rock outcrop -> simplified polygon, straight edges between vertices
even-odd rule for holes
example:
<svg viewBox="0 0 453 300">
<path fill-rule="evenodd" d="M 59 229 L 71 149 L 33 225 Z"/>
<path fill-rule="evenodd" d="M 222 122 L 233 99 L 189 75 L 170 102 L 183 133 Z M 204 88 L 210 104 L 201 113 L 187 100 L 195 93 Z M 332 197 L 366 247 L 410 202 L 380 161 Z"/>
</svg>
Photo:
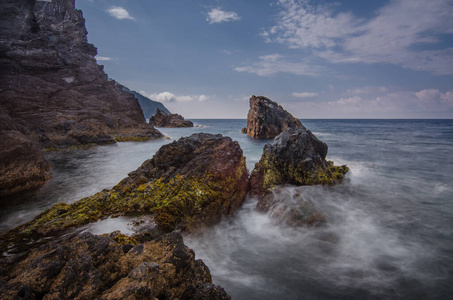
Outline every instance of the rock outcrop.
<svg viewBox="0 0 453 300">
<path fill-rule="evenodd" d="M 154 240 L 146 241 L 135 246 L 131 244 L 123 247 L 107 236 L 95 236 L 86 232 L 78 235 L 70 235 L 43 245 L 31 251 L 25 258 L 11 257 L 0 260 L 0 292 L 3 299 L 185 299 L 224 300 L 231 299 L 221 287 L 213 285 L 208 267 L 200 260 L 195 260 L 195 252 L 183 244 L 183 240 L 180 234 L 174 233 L 162 236 Z"/>
<path fill-rule="evenodd" d="M 60 203 L 43 212 L 30 222 L 20 226 L 0 237 L 0 250 L 5 251 L 7 247 L 22 241 L 55 234 L 65 230 L 78 227 L 111 216 L 145 214 L 153 216 L 155 221 L 162 231 L 170 232 L 176 229 L 184 231 L 193 231 L 202 227 L 212 225 L 233 214 L 244 201 L 248 188 L 248 175 L 245 158 L 239 144 L 228 137 L 217 135 L 199 133 L 179 140 L 161 147 L 152 159 L 146 161 L 137 170 L 132 172 L 112 189 L 103 191 L 69 205 Z"/>
<path fill-rule="evenodd" d="M 51 0 L 47 1 L 27 0 L 2 0 L 0 4 L 0 109 L 0 132 L 9 138 L 7 145 L 13 145 L 16 141 L 34 145 L 27 153 L 34 157 L 42 157 L 39 148 L 55 149 L 92 144 L 104 144 L 113 143 L 117 140 L 139 139 L 140 140 L 161 137 L 160 133 L 146 123 L 141 109 L 137 100 L 113 81 L 109 81 L 101 66 L 97 64 L 94 57 L 97 53 L 96 48 L 87 42 L 87 33 L 82 12 L 75 9 L 74 0 Z M 12 161 L 2 165 L 1 174 L 10 169 L 19 168 L 23 163 L 36 170 L 35 174 L 21 179 L 12 174 L 10 182 L 33 181 L 32 187 L 49 177 L 48 168 L 41 168 L 42 159 L 30 160 L 19 151 Z M 20 185 L 0 192 L 5 193 L 25 189 L 29 185 Z"/>
<path fill-rule="evenodd" d="M 318 222 L 325 222 L 325 217 L 319 212 L 318 212 L 311 202 L 299 200 L 298 208 L 295 210 L 285 204 L 281 205 L 283 198 L 273 191 L 276 186 L 286 184 L 290 184 L 298 186 L 303 185 L 332 185 L 341 182 L 348 171 L 347 165 L 339 166 L 334 166 L 332 162 L 325 159 L 327 154 L 328 148 L 326 144 L 318 139 L 312 132 L 303 128 L 290 128 L 283 132 L 275 138 L 272 145 L 268 144 L 264 147 L 262 156 L 252 172 L 250 180 L 251 194 L 258 196 L 258 202 L 257 206 L 258 210 L 266 212 L 272 209 L 278 209 L 274 215 L 300 221 L 301 224 L 312 224 Z M 293 220 L 286 223 L 298 223 Z"/>
<path fill-rule="evenodd" d="M 193 123 L 189 120 L 185 120 L 181 115 L 177 114 L 168 114 L 164 111 L 158 108 L 157 107 L 156 114 L 150 118 L 149 124 L 158 127 L 168 127 L 172 128 L 187 127 L 193 127 Z"/>
<path fill-rule="evenodd" d="M 123 86 L 123 90 L 127 91 L 133 94 L 137 100 L 138 100 L 141 107 L 142 108 L 145 119 L 149 119 L 154 115 L 156 114 L 157 110 L 158 109 L 170 115 L 170 111 L 160 102 L 150 99 L 135 91 L 129 89 Z"/>
<path fill-rule="evenodd" d="M 304 128 L 300 120 L 294 117 L 275 102 L 263 96 L 252 96 L 250 99 L 250 107 L 247 118 L 247 128 L 243 129 L 244 133 L 251 137 L 261 139 L 270 139 L 275 137 L 288 128 L 296 128 L 300 127 Z"/>
</svg>

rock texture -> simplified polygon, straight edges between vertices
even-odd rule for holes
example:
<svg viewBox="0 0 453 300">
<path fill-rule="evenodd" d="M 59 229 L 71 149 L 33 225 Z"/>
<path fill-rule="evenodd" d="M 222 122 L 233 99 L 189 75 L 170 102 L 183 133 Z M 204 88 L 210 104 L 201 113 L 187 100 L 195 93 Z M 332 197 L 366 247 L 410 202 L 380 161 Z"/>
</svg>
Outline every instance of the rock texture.
<svg viewBox="0 0 453 300">
<path fill-rule="evenodd" d="M 109 81 L 101 66 L 97 65 L 95 58 L 97 51 L 95 47 L 87 42 L 85 22 L 81 11 L 75 9 L 74 0 L 54 0 L 48 1 L 26 0 L 1 0 L 0 6 L 0 129 L 2 134 L 9 137 L 8 144 L 13 145 L 15 141 L 36 145 L 29 148 L 28 154 L 38 159 L 32 160 L 19 152 L 12 161 L 2 165 L 1 173 L 26 164 L 37 171 L 31 175 L 20 179 L 11 174 L 11 182 L 29 181 L 33 187 L 49 177 L 48 168 L 42 168 L 42 155 L 39 148 L 54 149 L 91 144 L 103 144 L 114 143 L 116 138 L 120 140 L 135 139 L 137 135 L 141 139 L 162 137 L 159 132 L 147 124 L 137 100 L 113 81 Z M 26 189 L 28 185 L 14 186 L 12 190 Z M 0 191 L 0 193 L 9 193 L 12 189 Z"/>
<path fill-rule="evenodd" d="M 180 234 L 172 233 L 156 239 L 125 248 L 106 236 L 95 236 L 87 232 L 79 235 L 70 235 L 43 245 L 33 250 L 24 258 L 8 258 L 0 260 L 0 293 L 3 299 L 185 299 L 223 300 L 231 299 L 221 287 L 212 284 L 211 276 L 208 267 L 200 260 L 195 260 L 195 253 L 183 244 L 183 240 Z"/>
<path fill-rule="evenodd" d="M 279 185 L 286 184 L 290 184 L 298 186 L 303 185 L 315 185 L 319 184 L 328 185 L 332 185 L 341 182 L 348 171 L 348 166 L 334 166 L 332 162 L 325 159 L 327 154 L 328 148 L 326 144 L 318 139 L 312 132 L 301 127 L 302 128 L 291 128 L 286 130 L 276 137 L 272 145 L 268 144 L 264 147 L 262 156 L 252 172 L 250 180 L 251 194 L 258 196 L 258 201 L 257 208 L 262 211 L 266 212 L 273 208 L 277 208 L 281 212 L 276 214 L 286 218 L 288 213 L 293 214 L 292 219 L 297 218 L 303 223 L 310 224 L 316 222 L 325 220 L 321 213 L 317 212 L 313 205 L 307 202 L 302 202 L 298 210 L 289 210 L 290 207 L 286 205 L 281 206 L 281 197 L 272 192 L 272 189 Z"/>
<path fill-rule="evenodd" d="M 168 114 L 162 110 L 158 108 L 157 107 L 156 114 L 150 118 L 149 124 L 158 127 L 169 127 L 173 128 L 184 127 L 193 127 L 193 123 L 189 120 L 185 120 L 181 115 L 175 114 Z"/>
<path fill-rule="evenodd" d="M 228 137 L 217 135 L 199 133 L 179 140 L 161 147 L 152 159 L 146 161 L 136 170 L 112 189 L 103 191 L 69 205 L 60 203 L 45 211 L 28 223 L 22 225 L 0 237 L 0 252 L 16 244 L 43 236 L 53 235 L 67 229 L 79 227 L 106 217 L 130 214 L 150 214 L 163 232 L 170 232 L 176 229 L 184 231 L 193 231 L 205 226 L 212 225 L 233 214 L 244 201 L 248 188 L 248 175 L 245 158 L 239 144 Z"/>
<path fill-rule="evenodd" d="M 261 139 L 269 139 L 275 137 L 288 128 L 296 128 L 300 127 L 304 128 L 300 120 L 294 117 L 275 102 L 263 96 L 252 96 L 250 99 L 250 107 L 247 118 L 247 128 L 242 130 L 250 137 Z"/>
</svg>

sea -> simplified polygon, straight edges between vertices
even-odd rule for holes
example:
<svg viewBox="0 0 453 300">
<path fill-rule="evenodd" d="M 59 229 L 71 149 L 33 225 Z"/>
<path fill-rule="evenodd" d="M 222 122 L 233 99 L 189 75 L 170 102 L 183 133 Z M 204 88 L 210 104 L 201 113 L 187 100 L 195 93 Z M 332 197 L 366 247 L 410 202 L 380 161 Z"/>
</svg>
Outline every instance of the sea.
<svg viewBox="0 0 453 300">
<path fill-rule="evenodd" d="M 329 187 L 319 186 L 284 186 L 281 192 L 289 202 L 309 200 L 328 217 L 325 226 L 295 228 L 276 223 L 271 217 L 255 210 L 257 199 L 249 197 L 235 215 L 200 233 L 184 236 L 185 243 L 195 251 L 197 259 L 202 259 L 209 268 L 215 284 L 220 285 L 235 299 L 453 299 L 453 120 L 388 120 L 302 119 L 302 124 L 330 147 L 326 158 L 338 165 L 347 164 L 350 169 L 343 184 Z M 199 132 L 218 133 L 238 141 L 246 157 L 249 170 L 259 161 L 264 145 L 273 140 L 254 140 L 241 133 L 241 129 L 246 126 L 246 120 L 193 120 L 197 128 L 159 128 L 169 138 L 141 143 L 128 142 L 82 150 L 48 153 L 46 157 L 52 167 L 53 179 L 39 190 L 19 197 L 4 199 L 0 202 L 0 234 L 32 219 L 40 212 L 59 202 L 71 203 L 113 186 L 148 159 L 163 145 L 184 136 Z M 134 232 L 127 217 L 102 220 L 83 229 L 98 234 L 119 230 L 126 234 Z"/>
</svg>

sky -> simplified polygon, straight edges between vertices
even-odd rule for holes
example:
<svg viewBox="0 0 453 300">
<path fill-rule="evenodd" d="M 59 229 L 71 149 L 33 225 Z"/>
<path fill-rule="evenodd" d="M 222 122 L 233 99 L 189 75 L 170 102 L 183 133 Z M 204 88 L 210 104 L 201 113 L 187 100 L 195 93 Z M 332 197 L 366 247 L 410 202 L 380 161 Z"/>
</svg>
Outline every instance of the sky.
<svg viewBox="0 0 453 300">
<path fill-rule="evenodd" d="M 76 7 L 83 11 L 88 32 L 88 40 L 98 48 L 97 62 L 104 66 L 110 78 L 154 100 L 162 102 L 171 112 L 180 114 L 187 118 L 247 118 L 250 95 L 263 95 L 277 102 L 296 117 L 304 119 L 317 118 L 453 118 L 453 0 L 336 0 L 76 0 Z"/>
</svg>

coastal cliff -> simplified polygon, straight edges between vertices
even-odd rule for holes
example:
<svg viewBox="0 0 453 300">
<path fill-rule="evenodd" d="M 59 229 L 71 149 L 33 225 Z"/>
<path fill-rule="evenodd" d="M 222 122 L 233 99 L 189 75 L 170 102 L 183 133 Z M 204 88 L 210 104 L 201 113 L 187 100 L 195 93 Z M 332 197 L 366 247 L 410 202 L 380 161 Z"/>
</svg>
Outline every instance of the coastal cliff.
<svg viewBox="0 0 453 300">
<path fill-rule="evenodd" d="M 94 57 L 97 53 L 97 49 L 87 41 L 87 32 L 82 12 L 76 9 L 74 0 L 31 1 L 27 0 L 5 0 L 0 2 L 0 135 L 6 139 L 7 150 L 2 144 L 0 151 L 0 173 L 5 174 L 0 185 L 0 195 L 23 190 L 41 185 L 51 176 L 40 149 L 56 149 L 115 143 L 117 141 L 154 139 L 162 136 L 158 131 L 146 123 L 140 105 L 133 95 L 123 90 L 120 85 L 109 79 Z M 13 170 L 21 169 L 23 165 L 34 172 L 18 173 Z M 25 151 L 10 151 L 18 148 L 28 149 Z M 17 154 L 11 160 L 11 153 Z"/>
</svg>

